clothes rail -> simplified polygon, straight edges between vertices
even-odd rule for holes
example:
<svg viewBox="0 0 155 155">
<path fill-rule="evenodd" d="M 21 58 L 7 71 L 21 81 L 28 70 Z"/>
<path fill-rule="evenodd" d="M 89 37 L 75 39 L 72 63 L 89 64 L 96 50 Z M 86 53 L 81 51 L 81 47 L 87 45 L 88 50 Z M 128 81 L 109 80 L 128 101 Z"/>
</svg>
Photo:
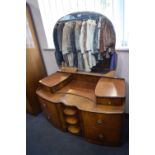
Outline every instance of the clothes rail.
<svg viewBox="0 0 155 155">
<path fill-rule="evenodd" d="M 97 15 L 95 16 L 91 16 L 87 17 L 89 16 L 85 17 L 79 17 L 81 18 L 77 17 L 74 17 L 74 19 L 63 20 L 59 20 L 57 23 L 57 24 L 62 23 L 68 22 L 71 21 L 80 21 L 78 20 L 82 21 L 90 19 L 94 20 L 98 20 L 99 18 L 100 17 L 104 17 L 100 15 L 99 16 Z"/>
</svg>

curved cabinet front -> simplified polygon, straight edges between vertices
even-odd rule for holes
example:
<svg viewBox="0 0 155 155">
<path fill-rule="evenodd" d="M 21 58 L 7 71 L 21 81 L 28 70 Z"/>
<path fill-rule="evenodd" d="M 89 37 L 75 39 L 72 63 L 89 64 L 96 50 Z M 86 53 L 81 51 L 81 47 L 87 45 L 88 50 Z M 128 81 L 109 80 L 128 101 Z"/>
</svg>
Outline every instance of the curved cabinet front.
<svg viewBox="0 0 155 155">
<path fill-rule="evenodd" d="M 87 139 L 96 143 L 113 145 L 118 144 L 121 142 L 121 132 L 123 120 L 123 115 L 121 114 L 107 114 L 90 112 L 86 112 L 82 111 L 82 115 L 84 130 L 84 134 Z"/>
<path fill-rule="evenodd" d="M 108 114 L 91 112 L 79 110 L 77 107 L 73 106 L 66 106 L 65 104 L 61 103 L 53 103 L 44 99 L 40 97 L 38 97 L 41 105 L 41 107 L 47 119 L 57 128 L 70 133 L 81 136 L 85 137 L 89 142 L 100 144 L 109 145 L 116 145 L 120 144 L 121 140 L 122 130 L 123 114 Z"/>
<path fill-rule="evenodd" d="M 86 74 L 80 73 L 69 73 L 57 72 L 39 81 L 39 86 L 36 92 L 38 96 L 42 109 L 44 113 L 47 118 L 55 127 L 72 134 L 85 137 L 89 141 L 94 143 L 110 145 L 115 145 L 120 144 L 121 141 L 122 125 L 124 109 L 125 93 L 125 80 L 118 78 L 112 78 L 104 77 L 101 75 Z"/>
<path fill-rule="evenodd" d="M 59 109 L 61 105 L 59 104 L 57 104 L 47 101 L 46 100 L 39 97 L 39 101 L 41 105 L 42 110 L 46 118 L 56 127 L 62 130 L 63 130 L 65 129 L 62 123 L 61 116 L 59 111 L 61 110 Z"/>
</svg>

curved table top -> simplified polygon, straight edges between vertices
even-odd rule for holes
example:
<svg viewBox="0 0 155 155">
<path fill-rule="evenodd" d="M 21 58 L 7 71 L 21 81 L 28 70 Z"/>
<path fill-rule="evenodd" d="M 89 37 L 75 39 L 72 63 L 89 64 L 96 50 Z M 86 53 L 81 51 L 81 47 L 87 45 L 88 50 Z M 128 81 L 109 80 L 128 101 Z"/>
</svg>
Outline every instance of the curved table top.
<svg viewBox="0 0 155 155">
<path fill-rule="evenodd" d="M 116 113 L 114 114 L 123 113 L 124 111 L 124 104 L 115 106 L 116 105 L 110 105 L 96 104 L 97 98 L 113 98 L 117 99 L 118 98 L 122 98 L 124 103 L 125 93 L 125 83 L 124 79 L 118 78 L 114 78 L 104 77 L 97 74 L 98 75 L 94 74 L 71 73 L 57 72 L 39 81 L 40 84 L 46 86 L 38 88 L 36 92 L 38 96 L 50 102 L 57 103 L 62 103 L 68 106 L 75 106 L 79 109 L 85 111 L 100 113 Z M 51 92 L 52 87 L 56 86 L 59 88 L 55 90 L 57 91 Z M 63 84 L 67 79 L 69 79 L 67 83 Z M 50 89 L 46 89 L 46 87 L 50 88 Z"/>
<path fill-rule="evenodd" d="M 49 92 L 42 89 L 36 91 L 37 95 L 43 99 L 56 104 L 58 103 L 62 103 L 68 106 L 74 106 L 78 108 L 80 110 L 84 111 L 100 113 L 109 114 L 119 114 L 124 113 L 124 104 L 122 105 L 115 106 L 103 105 L 99 105 L 89 99 L 85 97 L 84 97 L 69 93 L 58 93 L 52 94 Z"/>
</svg>

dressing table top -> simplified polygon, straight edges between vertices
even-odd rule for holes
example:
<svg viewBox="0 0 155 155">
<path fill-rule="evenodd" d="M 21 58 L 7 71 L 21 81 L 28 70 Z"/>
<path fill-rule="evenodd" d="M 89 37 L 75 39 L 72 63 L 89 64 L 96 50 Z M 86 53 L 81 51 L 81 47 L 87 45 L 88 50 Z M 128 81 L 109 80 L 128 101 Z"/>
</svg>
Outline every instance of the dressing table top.
<svg viewBox="0 0 155 155">
<path fill-rule="evenodd" d="M 102 105 L 97 103 L 98 98 L 104 99 L 105 100 L 109 100 L 117 102 L 124 101 L 125 97 L 125 83 L 124 79 L 118 78 L 104 77 L 103 75 L 97 74 L 91 74 L 77 73 L 73 73 L 57 72 L 39 81 L 40 85 L 40 86 L 37 91 L 37 94 L 42 98 L 54 103 L 62 103 L 68 106 L 76 106 L 78 109 L 86 111 L 101 113 L 123 113 L 124 111 L 124 104 L 115 106 L 116 105 Z"/>
</svg>

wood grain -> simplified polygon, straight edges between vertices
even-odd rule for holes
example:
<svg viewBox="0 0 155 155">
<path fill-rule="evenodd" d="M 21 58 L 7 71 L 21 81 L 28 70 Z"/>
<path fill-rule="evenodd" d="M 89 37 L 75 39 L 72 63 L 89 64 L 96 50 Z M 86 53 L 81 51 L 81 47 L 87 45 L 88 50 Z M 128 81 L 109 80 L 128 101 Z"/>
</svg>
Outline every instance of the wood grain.
<svg viewBox="0 0 155 155">
<path fill-rule="evenodd" d="M 54 126 L 61 129 L 62 127 L 62 123 L 60 121 L 60 117 L 57 109 L 57 105 L 53 103 L 47 101 L 41 98 L 39 98 L 39 100 L 41 104 L 42 109 L 45 115 L 51 122 Z"/>
<path fill-rule="evenodd" d="M 67 71 L 67 73 L 70 72 L 68 73 L 73 73 L 79 75 L 77 74 L 84 75 L 96 76 L 103 77 L 115 78 L 119 78 L 116 76 L 116 71 L 111 71 L 105 74 L 97 73 L 90 72 L 78 71 L 72 70 L 74 71 L 69 71 L 71 72 Z M 66 70 L 61 70 L 58 72 L 66 73 Z"/>
<path fill-rule="evenodd" d="M 36 93 L 35 93 L 38 86 L 38 81 L 47 75 L 46 72 L 41 55 L 39 46 L 39 42 L 38 42 L 32 17 L 30 11 L 30 9 L 27 4 L 26 9 L 26 15 L 27 21 L 29 25 L 31 34 L 32 34 L 32 38 L 34 43 L 34 47 L 32 48 L 26 48 L 26 88 L 27 104 L 27 112 L 31 113 L 32 114 L 37 114 L 42 111 L 41 110 L 39 102 L 37 98 Z"/>
<path fill-rule="evenodd" d="M 95 93 L 96 96 L 99 97 L 108 97 L 123 98 L 125 97 L 125 85 L 124 80 L 116 79 L 115 80 L 106 78 L 100 78 L 96 86 Z"/>
<path fill-rule="evenodd" d="M 57 72 L 52 75 L 40 81 L 40 85 L 44 85 L 44 87 L 39 87 L 36 92 L 41 103 L 47 102 L 49 107 L 54 109 L 53 104 L 56 107 L 58 112 L 54 111 L 44 110 L 48 118 L 49 114 L 55 118 L 50 118 L 52 124 L 60 124 L 58 125 L 54 125 L 58 128 L 76 135 L 83 136 L 88 140 L 94 143 L 100 144 L 111 145 L 118 145 L 121 141 L 121 137 L 123 118 L 124 109 L 125 93 L 125 83 L 124 79 L 117 78 L 111 77 L 104 77 L 99 75 L 78 73 L 77 72 L 71 73 Z M 50 87 L 50 89 L 55 89 L 55 93 L 50 91 L 45 87 Z M 67 80 L 69 81 L 65 84 L 62 83 Z"/>
<path fill-rule="evenodd" d="M 62 103 L 67 106 L 74 106 L 78 108 L 80 110 L 92 112 L 101 113 L 124 113 L 124 105 L 115 106 L 103 105 L 99 105 L 92 101 L 84 97 L 76 96 L 78 95 L 59 93 L 52 96 L 50 92 L 45 92 L 42 90 L 38 90 L 37 93 L 38 96 L 44 99 L 45 99 L 50 102 L 57 103 Z"/>
<path fill-rule="evenodd" d="M 51 87 L 55 86 L 69 78 L 71 75 L 72 74 L 66 73 L 65 73 L 58 72 L 54 73 L 51 75 L 39 81 L 39 83 L 48 87 Z"/>
</svg>

